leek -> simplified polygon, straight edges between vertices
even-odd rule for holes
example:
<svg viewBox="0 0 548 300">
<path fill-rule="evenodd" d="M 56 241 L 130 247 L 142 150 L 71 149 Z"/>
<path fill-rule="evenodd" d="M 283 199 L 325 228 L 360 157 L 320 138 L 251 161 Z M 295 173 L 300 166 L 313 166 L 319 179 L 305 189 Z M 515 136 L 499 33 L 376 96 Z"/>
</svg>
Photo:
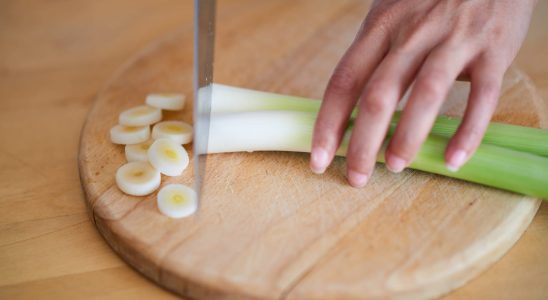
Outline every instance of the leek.
<svg viewBox="0 0 548 300">
<path fill-rule="evenodd" d="M 318 113 L 321 101 L 302 97 L 284 95 L 240 88 L 219 84 L 213 84 L 211 109 L 212 114 L 242 112 L 247 111 L 274 111 L 279 110 L 290 111 L 311 112 Z M 493 122 L 489 126 L 481 143 L 494 145 L 544 156 L 548 157 L 548 131 L 541 129 Z M 432 129 L 431 134 L 449 138 L 455 133 L 461 121 L 461 118 L 454 118 L 443 116 L 439 116 L 435 122 Z M 400 113 L 396 112 L 390 124 L 390 132 L 392 134 L 399 119 Z M 357 110 L 352 113 L 352 118 L 356 116 Z"/>
<path fill-rule="evenodd" d="M 241 93 L 237 96 L 225 99 L 234 105 L 247 105 L 246 110 L 253 106 L 253 110 L 262 109 L 258 111 L 244 112 L 232 109 L 232 113 L 224 113 L 220 114 L 218 110 L 212 117 L 209 130 L 208 153 L 238 152 L 243 151 L 279 151 L 310 152 L 313 129 L 316 116 L 316 112 L 305 111 L 270 111 L 266 109 L 267 105 L 260 106 L 252 94 Z M 448 137 L 430 135 L 424 144 L 410 167 L 415 169 L 456 178 L 527 195 L 548 199 L 548 158 L 533 154 L 488 144 L 480 145 L 474 156 L 456 172 L 449 171 L 445 165 L 444 154 L 448 141 Z M 346 133 L 341 146 L 336 154 L 343 157 L 346 153 L 351 127 Z M 306 107 L 311 102 L 288 105 L 285 109 L 299 106 Z M 377 158 L 377 162 L 384 162 L 383 151 L 380 151 Z M 213 103 L 220 99 L 214 94 Z M 294 97 L 282 98 L 285 99 L 294 99 Z"/>
</svg>

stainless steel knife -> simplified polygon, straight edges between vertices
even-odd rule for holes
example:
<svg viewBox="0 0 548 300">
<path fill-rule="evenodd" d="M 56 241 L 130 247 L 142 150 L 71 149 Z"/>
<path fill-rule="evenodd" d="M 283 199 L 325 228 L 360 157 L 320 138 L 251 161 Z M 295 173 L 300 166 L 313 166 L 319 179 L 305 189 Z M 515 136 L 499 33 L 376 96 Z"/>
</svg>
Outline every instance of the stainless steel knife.
<svg viewBox="0 0 548 300">
<path fill-rule="evenodd" d="M 194 33 L 194 93 L 193 112 L 194 132 L 193 153 L 195 176 L 194 186 L 200 203 L 202 192 L 202 184 L 204 177 L 209 131 L 211 109 L 213 74 L 214 42 L 215 32 L 215 14 L 216 0 L 195 0 Z"/>
</svg>

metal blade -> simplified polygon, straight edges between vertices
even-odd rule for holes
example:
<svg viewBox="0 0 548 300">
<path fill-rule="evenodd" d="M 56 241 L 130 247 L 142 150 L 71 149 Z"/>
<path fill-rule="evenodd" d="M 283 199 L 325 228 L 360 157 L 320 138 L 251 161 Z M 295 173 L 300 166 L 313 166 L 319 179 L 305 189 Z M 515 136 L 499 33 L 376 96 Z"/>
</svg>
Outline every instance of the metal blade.
<svg viewBox="0 0 548 300">
<path fill-rule="evenodd" d="M 195 0 L 195 17 L 194 48 L 194 108 L 193 114 L 194 124 L 194 138 L 193 147 L 195 182 L 195 190 L 200 201 L 202 192 L 202 182 L 204 178 L 210 119 L 213 76 L 213 61 L 214 47 L 215 25 L 215 12 L 216 0 Z"/>
</svg>

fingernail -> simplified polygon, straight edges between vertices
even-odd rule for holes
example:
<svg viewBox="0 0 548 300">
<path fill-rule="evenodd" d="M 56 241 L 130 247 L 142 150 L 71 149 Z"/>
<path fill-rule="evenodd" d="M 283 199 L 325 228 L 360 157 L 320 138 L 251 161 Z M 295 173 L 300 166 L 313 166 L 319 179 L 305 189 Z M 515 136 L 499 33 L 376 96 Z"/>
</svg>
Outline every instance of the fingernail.
<svg viewBox="0 0 548 300">
<path fill-rule="evenodd" d="M 313 172 L 317 174 L 321 174 L 325 172 L 326 169 L 329 162 L 328 153 L 322 148 L 316 148 L 312 150 L 311 158 L 311 162 L 310 166 Z"/>
<path fill-rule="evenodd" d="M 392 172 L 395 173 L 399 173 L 404 170 L 407 164 L 405 160 L 397 156 L 393 155 L 389 155 L 386 164 L 387 169 Z"/>
<path fill-rule="evenodd" d="M 466 159 L 467 156 L 465 151 L 460 149 L 456 150 L 447 162 L 446 165 L 447 169 L 453 172 L 457 172 L 464 163 Z"/>
<path fill-rule="evenodd" d="M 349 170 L 348 173 L 347 177 L 350 184 L 354 187 L 360 188 L 365 186 L 368 180 L 368 176 L 365 174 L 351 170 Z"/>
</svg>

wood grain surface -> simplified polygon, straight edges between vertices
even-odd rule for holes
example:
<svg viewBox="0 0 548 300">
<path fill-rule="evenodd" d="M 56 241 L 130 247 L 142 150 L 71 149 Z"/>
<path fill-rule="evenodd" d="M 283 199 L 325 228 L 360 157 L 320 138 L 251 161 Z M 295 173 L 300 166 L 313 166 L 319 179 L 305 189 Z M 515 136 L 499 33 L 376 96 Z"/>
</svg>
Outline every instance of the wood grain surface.
<svg viewBox="0 0 548 300">
<path fill-rule="evenodd" d="M 111 144 L 106 133 L 116 124 L 119 112 L 142 103 L 147 93 L 181 91 L 190 94 L 192 85 L 192 31 L 184 31 L 147 48 L 112 80 L 96 100 L 81 136 L 80 165 L 82 181 L 96 225 L 109 243 L 126 261 L 155 281 L 180 294 L 197 298 L 223 297 L 312 299 L 387 298 L 400 297 L 409 298 L 437 296 L 459 286 L 492 264 L 512 246 L 533 218 L 540 201 L 459 181 L 409 170 L 395 176 L 379 166 L 371 184 L 362 190 L 349 187 L 343 176 L 344 160 L 339 158 L 324 176 L 314 176 L 308 168 L 308 155 L 293 153 L 242 153 L 211 155 L 208 160 L 203 198 L 200 214 L 184 220 L 169 220 L 156 209 L 155 194 L 145 197 L 130 197 L 121 193 L 114 183 L 113 175 L 124 160 L 123 147 Z M 310 97 L 320 97 L 331 70 L 351 41 L 367 7 L 363 1 L 308 1 L 289 6 L 275 2 L 258 12 L 272 14 L 255 21 L 256 12 L 248 14 L 242 9 L 237 20 L 225 16 L 221 5 L 218 23 L 215 81 Z M 539 112 L 542 103 L 528 79 L 520 71 L 512 70 L 507 73 L 495 120 L 530 126 L 545 124 L 547 119 Z M 467 84 L 458 84 L 445 103 L 444 112 L 454 115 L 463 111 L 469 89 Z M 173 182 L 192 183 L 192 167 L 180 178 L 164 178 L 164 184 Z M 190 120 L 191 108 L 180 114 L 169 113 L 165 118 Z M 300 17 L 312 11 L 308 18 Z"/>
<path fill-rule="evenodd" d="M 173 298 L 172 294 L 145 280 L 116 256 L 101 238 L 87 218 L 76 165 L 76 155 L 80 128 L 98 90 L 130 56 L 153 40 L 175 30 L 182 34 L 191 25 L 191 8 L 189 3 L 180 1 L 106 1 L 35 2 L 3 1 L 0 5 L 0 130 L 3 140 L 1 144 L 0 199 L 0 293 L 1 299 L 46 298 Z M 544 251 L 547 245 L 548 211 L 543 204 L 531 227 L 511 251 L 486 272 L 465 286 L 448 295 L 447 299 L 493 298 L 524 299 L 542 298 L 547 294 L 548 262 Z M 535 15 L 530 33 L 517 62 L 533 79 L 544 99 L 548 96 L 548 61 L 544 53 L 547 48 L 546 20 L 548 6 L 541 1 Z M 221 3 L 225 17 L 241 23 L 227 27 L 235 34 L 252 30 L 255 25 L 259 28 L 266 16 L 282 14 L 283 5 L 266 2 L 231 1 Z M 304 85 L 285 87 L 283 80 L 255 87 L 293 93 L 304 87 L 304 91 L 322 93 Z M 249 73 L 234 74 L 228 83 L 241 83 Z M 242 47 L 250 53 L 254 46 L 244 42 Z M 244 12 L 255 21 L 242 22 Z M 225 68 L 231 67 L 230 58 L 225 59 Z M 265 53 L 283 50 L 261 49 Z M 288 42 L 297 37 L 288 34 Z M 270 14 L 260 13 L 269 8 Z"/>
</svg>

